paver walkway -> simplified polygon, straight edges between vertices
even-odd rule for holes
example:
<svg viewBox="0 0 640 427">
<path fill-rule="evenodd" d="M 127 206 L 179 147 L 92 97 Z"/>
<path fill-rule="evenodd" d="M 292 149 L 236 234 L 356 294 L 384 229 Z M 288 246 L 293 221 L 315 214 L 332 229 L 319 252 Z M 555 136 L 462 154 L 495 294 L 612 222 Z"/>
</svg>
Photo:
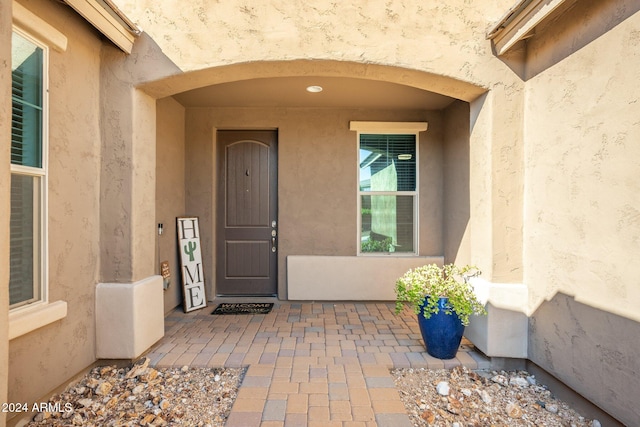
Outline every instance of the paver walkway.
<svg viewBox="0 0 640 427">
<path fill-rule="evenodd" d="M 226 425 L 230 427 L 262 426 L 269 427 L 309 426 L 336 427 L 402 427 L 411 425 L 390 372 L 391 368 L 450 368 L 461 365 L 474 369 L 488 369 L 491 362 L 479 353 L 465 339 L 455 359 L 442 361 L 429 356 L 424 349 L 415 315 L 407 310 L 396 317 L 393 303 L 300 303 L 276 302 L 272 312 L 266 315 L 211 315 L 215 304 L 205 309 L 185 314 L 179 308 L 165 319 L 166 336 L 147 353 L 152 365 L 160 367 L 174 366 L 249 367 Z"/>
</svg>

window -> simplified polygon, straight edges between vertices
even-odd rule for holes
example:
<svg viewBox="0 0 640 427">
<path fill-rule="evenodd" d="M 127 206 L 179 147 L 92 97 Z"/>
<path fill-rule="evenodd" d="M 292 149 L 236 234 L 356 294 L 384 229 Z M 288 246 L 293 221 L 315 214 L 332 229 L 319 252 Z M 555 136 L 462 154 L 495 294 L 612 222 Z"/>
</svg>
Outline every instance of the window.
<svg viewBox="0 0 640 427">
<path fill-rule="evenodd" d="M 10 277 L 9 292 L 11 309 L 46 299 L 45 288 L 46 241 L 45 236 L 46 200 L 46 148 L 45 111 L 46 103 L 45 72 L 47 57 L 46 48 L 21 31 L 14 29 L 12 36 L 12 115 L 11 138 L 11 200 L 10 235 Z"/>
<path fill-rule="evenodd" d="M 390 253 L 417 254 L 417 219 L 418 193 L 417 182 L 418 132 L 409 133 L 359 133 L 359 187 L 358 196 L 359 218 L 359 253 Z"/>
</svg>

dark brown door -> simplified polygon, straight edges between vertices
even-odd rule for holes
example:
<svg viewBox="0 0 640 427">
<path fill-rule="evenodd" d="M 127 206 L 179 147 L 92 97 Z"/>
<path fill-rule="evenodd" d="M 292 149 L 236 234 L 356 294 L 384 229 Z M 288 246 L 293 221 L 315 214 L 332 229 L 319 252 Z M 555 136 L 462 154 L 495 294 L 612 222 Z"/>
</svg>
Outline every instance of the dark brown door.
<svg viewBox="0 0 640 427">
<path fill-rule="evenodd" d="M 217 135 L 220 164 L 219 195 L 217 222 L 217 271 L 216 294 L 224 296 L 244 295 L 267 296 L 277 295 L 277 131 L 218 131 Z"/>
</svg>

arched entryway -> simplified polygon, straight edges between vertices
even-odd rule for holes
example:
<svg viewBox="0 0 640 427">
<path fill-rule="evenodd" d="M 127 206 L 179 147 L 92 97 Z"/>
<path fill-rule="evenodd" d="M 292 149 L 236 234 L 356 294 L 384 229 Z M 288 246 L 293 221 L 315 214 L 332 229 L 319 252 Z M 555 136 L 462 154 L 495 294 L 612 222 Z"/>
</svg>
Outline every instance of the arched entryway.
<svg viewBox="0 0 640 427">
<path fill-rule="evenodd" d="M 476 85 L 429 73 L 397 67 L 349 62 L 297 60 L 242 63 L 177 75 L 139 86 L 146 92 L 158 97 L 157 172 L 158 185 L 157 204 L 158 222 L 170 223 L 173 216 L 195 215 L 200 218 L 205 276 L 209 300 L 222 295 L 215 282 L 220 273 L 220 226 L 224 188 L 219 185 L 224 173 L 224 153 L 217 148 L 217 132 L 221 130 L 269 130 L 277 133 L 277 217 L 269 220 L 277 222 L 277 297 L 288 300 L 290 294 L 303 298 L 317 298 L 318 292 L 326 299 L 346 298 L 342 292 L 349 275 L 362 276 L 364 271 L 373 271 L 358 244 L 361 216 L 358 191 L 359 150 L 358 133 L 350 128 L 350 122 L 424 123 L 427 131 L 416 131 L 418 156 L 415 230 L 416 250 L 412 263 L 422 263 L 428 258 L 455 258 L 463 246 L 463 236 L 469 217 L 469 164 L 470 102 L 485 91 Z M 307 271 L 306 262 L 324 265 L 321 269 L 339 274 L 317 286 L 291 272 L 292 265 Z M 372 283 L 364 292 L 346 294 L 348 299 L 390 299 L 383 283 Z M 384 270 L 406 268 L 406 261 L 391 254 L 383 261 L 390 264 Z M 170 242 L 160 242 L 160 258 L 178 258 Z M 181 297 L 178 288 L 168 294 L 165 308 L 177 305 Z M 320 92 L 307 91 L 312 86 L 322 87 Z"/>
</svg>

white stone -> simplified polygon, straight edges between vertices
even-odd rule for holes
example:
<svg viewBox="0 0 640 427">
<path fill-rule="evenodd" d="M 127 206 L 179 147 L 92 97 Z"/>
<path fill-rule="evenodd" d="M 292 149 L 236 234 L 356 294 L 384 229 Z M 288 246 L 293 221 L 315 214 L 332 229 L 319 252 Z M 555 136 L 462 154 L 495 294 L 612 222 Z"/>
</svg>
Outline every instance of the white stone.
<svg viewBox="0 0 640 427">
<path fill-rule="evenodd" d="M 443 381 L 438 383 L 436 389 L 438 394 L 442 395 L 443 396 L 448 396 L 450 391 L 449 384 L 446 382 Z"/>
<path fill-rule="evenodd" d="M 518 377 L 512 377 L 509 382 L 512 385 L 516 385 L 520 387 L 527 387 L 529 386 L 529 382 L 524 378 Z"/>
<path fill-rule="evenodd" d="M 555 414 L 558 413 L 558 406 L 555 404 L 547 404 L 545 407 L 547 411 L 548 411 Z"/>
</svg>

